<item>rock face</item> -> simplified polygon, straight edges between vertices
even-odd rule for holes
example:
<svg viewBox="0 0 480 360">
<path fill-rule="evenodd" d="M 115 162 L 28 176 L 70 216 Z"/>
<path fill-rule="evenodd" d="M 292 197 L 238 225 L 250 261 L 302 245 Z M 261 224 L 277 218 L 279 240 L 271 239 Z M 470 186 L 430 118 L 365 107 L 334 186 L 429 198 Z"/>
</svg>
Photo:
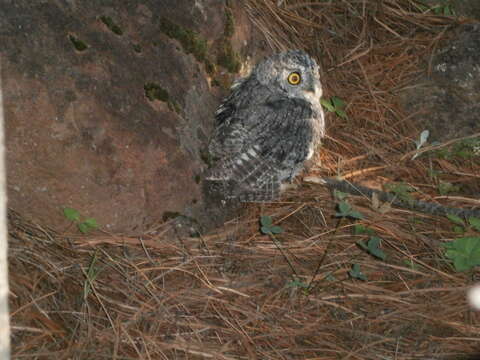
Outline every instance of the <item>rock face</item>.
<svg viewBox="0 0 480 360">
<path fill-rule="evenodd" d="M 173 2 L 166 0 L 120 1 L 37 1 L 15 0 L 2 7 L 0 22 L 0 38 L 6 124 L 9 207 L 56 229 L 64 229 L 69 223 L 62 214 L 62 207 L 75 207 L 84 217 L 94 217 L 104 228 L 117 232 L 141 231 L 171 212 L 182 212 L 192 208 L 202 211 L 202 195 L 199 180 L 205 165 L 201 155 L 211 130 L 215 108 L 225 90 L 214 84 L 222 84 L 228 71 L 239 71 L 238 58 L 233 50 L 246 51 L 235 44 L 249 37 L 249 24 L 242 24 L 242 34 L 233 34 L 232 15 L 221 0 L 184 0 Z M 221 58 L 223 67 L 216 64 Z"/>
<path fill-rule="evenodd" d="M 480 49 L 480 25 L 465 25 L 458 28 L 456 36 L 448 41 L 447 46 L 438 51 L 433 60 L 431 76 L 427 76 L 419 80 L 418 86 L 404 94 L 404 100 L 408 108 L 413 112 L 419 111 L 418 119 L 424 128 L 430 130 L 431 134 L 430 140 L 444 141 L 459 137 L 471 135 L 480 132 L 480 123 L 479 119 L 480 109 L 480 65 L 479 61 Z"/>
</svg>

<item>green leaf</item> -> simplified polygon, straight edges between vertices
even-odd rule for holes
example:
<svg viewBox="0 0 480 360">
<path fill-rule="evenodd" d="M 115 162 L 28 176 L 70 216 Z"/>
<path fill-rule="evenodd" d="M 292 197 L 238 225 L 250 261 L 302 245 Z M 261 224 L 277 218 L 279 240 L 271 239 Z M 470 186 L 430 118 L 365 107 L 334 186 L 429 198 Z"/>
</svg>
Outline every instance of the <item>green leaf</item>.
<svg viewBox="0 0 480 360">
<path fill-rule="evenodd" d="M 351 209 L 350 205 L 347 202 L 343 201 L 338 204 L 338 208 L 341 214 L 347 214 Z"/>
<path fill-rule="evenodd" d="M 348 214 L 349 217 L 356 219 L 361 219 L 365 218 L 363 216 L 360 212 L 355 210 L 351 210 Z"/>
<path fill-rule="evenodd" d="M 279 226 L 274 226 L 270 227 L 270 229 L 271 233 L 275 234 L 279 234 L 283 232 L 283 229 Z"/>
<path fill-rule="evenodd" d="M 382 239 L 376 236 L 372 236 L 368 242 L 367 244 L 369 253 L 374 256 L 384 261 L 385 261 L 387 256 L 386 255 L 379 247 L 381 240 Z"/>
<path fill-rule="evenodd" d="M 84 223 L 78 223 L 77 226 L 80 231 L 85 234 L 91 229 Z"/>
<path fill-rule="evenodd" d="M 455 13 L 451 7 L 450 5 L 446 5 L 444 8 L 444 15 L 449 16 L 454 15 Z"/>
<path fill-rule="evenodd" d="M 333 194 L 335 198 L 341 201 L 348 197 L 348 194 L 344 192 L 334 189 Z"/>
<path fill-rule="evenodd" d="M 471 258 L 476 257 L 480 260 L 480 237 L 463 237 L 465 238 L 461 238 L 457 239 L 458 243 L 457 250 L 461 250 L 465 253 L 470 255 Z"/>
<path fill-rule="evenodd" d="M 382 239 L 377 236 L 372 236 L 368 242 L 368 249 L 370 250 L 374 249 L 378 249 Z"/>
<path fill-rule="evenodd" d="M 368 246 L 362 241 L 357 241 L 356 244 L 363 249 L 363 250 L 368 251 Z"/>
<path fill-rule="evenodd" d="M 83 222 L 88 228 L 92 229 L 96 229 L 98 226 L 98 225 L 97 221 L 93 218 L 88 218 L 83 221 Z"/>
<path fill-rule="evenodd" d="M 457 271 L 465 271 L 470 269 L 476 266 L 480 265 L 480 237 L 461 237 L 450 243 L 445 244 L 442 246 L 446 249 L 445 256 L 453 261 L 454 266 Z"/>
<path fill-rule="evenodd" d="M 364 234 L 373 235 L 375 234 L 374 230 L 371 229 L 361 224 L 357 224 L 355 225 L 354 226 L 354 234 L 356 235 L 360 235 Z"/>
<path fill-rule="evenodd" d="M 361 272 L 359 264 L 353 264 L 352 268 L 349 272 L 349 275 L 353 278 L 354 278 L 365 281 L 367 280 L 367 277 Z"/>
<path fill-rule="evenodd" d="M 354 227 L 354 233 L 355 235 L 359 235 L 367 233 L 367 227 L 364 227 L 366 226 L 360 224 L 356 224 Z"/>
<path fill-rule="evenodd" d="M 64 215 L 68 220 L 76 222 L 80 220 L 80 215 L 78 211 L 72 208 L 66 207 L 63 209 L 63 213 Z"/>
<path fill-rule="evenodd" d="M 320 101 L 321 105 L 325 107 L 327 110 L 327 111 L 331 112 L 335 111 L 335 108 L 331 101 L 332 100 L 322 99 Z"/>
<path fill-rule="evenodd" d="M 272 233 L 271 228 L 272 227 L 267 226 L 263 226 L 262 225 L 261 230 L 262 233 L 267 235 Z"/>
<path fill-rule="evenodd" d="M 338 116 L 344 119 L 348 118 L 347 117 L 347 116 L 346 112 L 342 109 L 336 109 L 335 112 Z"/>
<path fill-rule="evenodd" d="M 471 267 L 468 261 L 465 257 L 464 257 L 459 256 L 454 258 L 454 266 L 457 272 L 463 272 L 469 270 Z"/>
<path fill-rule="evenodd" d="M 451 214 L 448 214 L 446 215 L 449 220 L 455 224 L 463 226 L 465 225 L 464 222 L 459 216 Z"/>
<path fill-rule="evenodd" d="M 271 226 L 273 222 L 272 217 L 270 216 L 261 216 L 260 221 L 261 225 L 264 226 Z"/>
<path fill-rule="evenodd" d="M 453 229 L 454 232 L 458 234 L 462 234 L 466 231 L 465 230 L 463 226 L 454 226 Z"/>
<path fill-rule="evenodd" d="M 342 99 L 336 96 L 333 96 L 331 99 L 331 101 L 336 110 L 344 108 L 346 104 L 345 103 Z"/>
<path fill-rule="evenodd" d="M 474 217 L 470 217 L 468 220 L 469 224 L 477 231 L 480 231 L 480 219 Z"/>
</svg>

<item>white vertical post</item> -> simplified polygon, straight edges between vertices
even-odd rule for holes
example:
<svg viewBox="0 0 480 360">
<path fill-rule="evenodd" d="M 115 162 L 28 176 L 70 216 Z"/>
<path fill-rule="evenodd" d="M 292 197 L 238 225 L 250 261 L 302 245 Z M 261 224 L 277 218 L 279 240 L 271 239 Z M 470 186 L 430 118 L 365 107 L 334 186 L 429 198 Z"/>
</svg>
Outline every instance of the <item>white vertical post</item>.
<svg viewBox="0 0 480 360">
<path fill-rule="evenodd" d="M 3 105 L 2 79 L 1 62 L 0 56 L 0 360 L 6 360 L 10 359 L 10 333 L 9 314 L 8 297 L 9 293 L 8 274 L 8 260 L 7 256 L 8 246 L 7 217 L 7 204 L 6 181 L 5 152 L 5 135 L 4 137 L 5 127 Z"/>
</svg>

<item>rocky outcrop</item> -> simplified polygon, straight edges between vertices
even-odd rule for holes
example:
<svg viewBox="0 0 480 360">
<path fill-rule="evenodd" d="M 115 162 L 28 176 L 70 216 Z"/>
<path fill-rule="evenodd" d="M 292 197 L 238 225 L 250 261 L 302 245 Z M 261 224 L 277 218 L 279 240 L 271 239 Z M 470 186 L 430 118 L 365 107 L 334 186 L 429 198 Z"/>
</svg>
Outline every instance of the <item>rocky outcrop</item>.
<svg viewBox="0 0 480 360">
<path fill-rule="evenodd" d="M 431 135 L 430 140 L 444 141 L 459 137 L 471 135 L 480 132 L 480 122 L 479 118 L 480 110 L 480 67 L 479 63 L 480 49 L 480 25 L 463 25 L 456 29 L 456 35 L 448 40 L 444 47 L 440 48 L 432 59 L 431 74 L 422 77 L 414 88 L 409 89 L 403 96 L 404 101 L 408 109 L 413 113 L 417 113 L 417 119 L 423 128 L 430 130 Z"/>
<path fill-rule="evenodd" d="M 6 126 L 9 206 L 20 213 L 59 230 L 69 225 L 61 210 L 65 206 L 77 209 L 83 216 L 95 218 L 105 229 L 117 232 L 140 232 L 172 213 L 201 213 L 208 211 L 203 204 L 200 176 L 206 166 L 202 154 L 212 126 L 214 111 L 234 73 L 240 69 L 239 52 L 245 54 L 253 44 L 251 27 L 240 8 L 229 9 L 222 0 L 183 0 L 179 1 L 153 0 L 120 2 L 116 1 L 92 1 L 34 2 L 19 0 L 3 6 L 0 21 L 0 34 Z"/>
</svg>

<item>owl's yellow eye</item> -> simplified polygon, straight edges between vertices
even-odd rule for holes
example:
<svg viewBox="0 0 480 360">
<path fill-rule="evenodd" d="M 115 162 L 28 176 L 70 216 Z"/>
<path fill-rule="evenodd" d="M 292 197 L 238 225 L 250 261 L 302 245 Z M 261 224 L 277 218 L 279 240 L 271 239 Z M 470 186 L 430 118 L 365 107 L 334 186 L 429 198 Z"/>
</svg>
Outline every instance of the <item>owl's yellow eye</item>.
<svg viewBox="0 0 480 360">
<path fill-rule="evenodd" d="M 293 72 L 291 73 L 290 73 L 287 80 L 292 85 L 296 85 L 300 84 L 301 80 L 301 75 L 297 72 Z"/>
</svg>

